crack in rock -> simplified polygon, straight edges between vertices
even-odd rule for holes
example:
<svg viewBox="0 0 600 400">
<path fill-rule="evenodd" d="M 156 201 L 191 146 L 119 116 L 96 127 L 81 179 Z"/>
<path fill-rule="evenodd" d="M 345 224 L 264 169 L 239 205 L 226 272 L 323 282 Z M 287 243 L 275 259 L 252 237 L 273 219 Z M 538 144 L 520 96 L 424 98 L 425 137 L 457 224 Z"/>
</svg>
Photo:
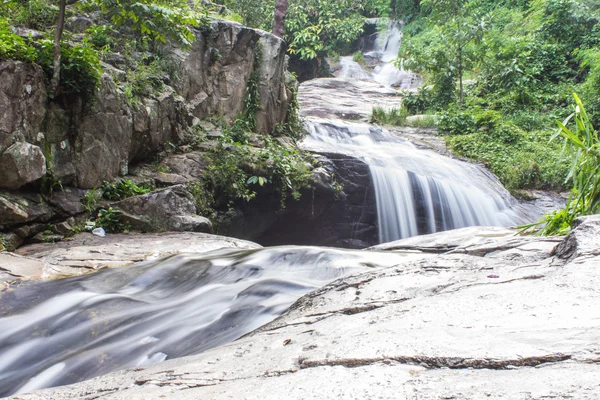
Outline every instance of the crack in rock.
<svg viewBox="0 0 600 400">
<path fill-rule="evenodd" d="M 402 356 L 383 357 L 371 358 L 358 358 L 314 360 L 309 360 L 305 359 L 299 360 L 299 365 L 300 369 L 312 368 L 324 366 L 343 366 L 349 368 L 361 367 L 379 363 L 387 363 L 395 361 L 401 364 L 419 365 L 429 369 L 439 369 L 443 368 L 456 369 L 488 369 L 499 370 L 508 369 L 516 367 L 535 367 L 544 364 L 566 361 L 571 359 L 572 355 L 559 353 L 541 356 L 502 360 L 500 359 L 479 359 L 456 357 Z"/>
</svg>

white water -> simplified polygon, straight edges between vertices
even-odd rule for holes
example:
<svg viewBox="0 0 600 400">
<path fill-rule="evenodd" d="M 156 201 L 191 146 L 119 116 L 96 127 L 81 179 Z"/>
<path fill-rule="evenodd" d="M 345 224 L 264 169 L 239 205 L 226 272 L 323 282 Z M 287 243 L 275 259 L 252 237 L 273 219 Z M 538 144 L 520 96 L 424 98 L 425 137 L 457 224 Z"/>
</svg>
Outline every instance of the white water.
<svg viewBox="0 0 600 400">
<path fill-rule="evenodd" d="M 303 145 L 312 151 L 341 153 L 351 155 L 363 160 L 370 168 L 377 200 L 378 221 L 380 241 L 386 242 L 417 235 L 476 225 L 495 226 L 509 226 L 522 221 L 519 213 L 515 208 L 516 202 L 492 175 L 478 166 L 446 157 L 429 150 L 419 149 L 410 142 L 399 138 L 379 127 L 363 123 L 350 123 L 341 121 L 310 119 L 307 124 L 309 134 Z"/>
<path fill-rule="evenodd" d="M 393 88 L 412 88 L 419 85 L 419 79 L 413 73 L 396 68 L 393 61 L 397 58 L 402 36 L 399 23 L 391 22 L 386 31 L 379 34 L 373 50 L 364 55 L 373 68 L 371 73 L 349 57 L 341 58 L 341 67 L 335 84 L 326 79 L 319 86 L 319 80 L 307 83 L 308 96 L 301 85 L 300 93 L 304 94 L 303 104 L 308 111 L 307 126 L 309 134 L 303 144 L 306 149 L 318 152 L 347 154 L 363 160 L 370 167 L 377 203 L 379 242 L 387 242 L 417 235 L 476 225 L 499 226 L 511 226 L 524 222 L 523 213 L 516 201 L 488 171 L 475 165 L 446 157 L 429 150 L 421 149 L 375 125 L 331 119 L 337 109 L 349 109 L 348 115 L 363 115 L 375 105 L 385 108 L 399 107 L 399 92 Z M 328 113 L 322 111 L 327 109 L 334 110 Z"/>
</svg>

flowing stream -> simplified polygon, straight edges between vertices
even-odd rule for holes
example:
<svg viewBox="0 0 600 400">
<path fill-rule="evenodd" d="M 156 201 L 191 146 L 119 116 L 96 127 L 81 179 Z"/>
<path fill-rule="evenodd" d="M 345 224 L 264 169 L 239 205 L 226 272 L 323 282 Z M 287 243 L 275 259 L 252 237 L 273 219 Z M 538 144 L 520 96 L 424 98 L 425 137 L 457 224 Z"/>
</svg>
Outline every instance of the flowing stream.
<svg viewBox="0 0 600 400">
<path fill-rule="evenodd" d="M 410 255 L 380 252 L 353 251 L 311 247 L 277 247 L 247 251 L 222 250 L 202 255 L 180 255 L 157 261 L 141 263 L 134 266 L 102 271 L 91 275 L 48 282 L 36 283 L 4 294 L 0 299 L 0 397 L 16 393 L 77 382 L 119 369 L 139 366 L 193 354 L 230 342 L 276 318 L 301 296 L 338 278 L 376 267 L 388 267 L 407 260 Z"/>
</svg>

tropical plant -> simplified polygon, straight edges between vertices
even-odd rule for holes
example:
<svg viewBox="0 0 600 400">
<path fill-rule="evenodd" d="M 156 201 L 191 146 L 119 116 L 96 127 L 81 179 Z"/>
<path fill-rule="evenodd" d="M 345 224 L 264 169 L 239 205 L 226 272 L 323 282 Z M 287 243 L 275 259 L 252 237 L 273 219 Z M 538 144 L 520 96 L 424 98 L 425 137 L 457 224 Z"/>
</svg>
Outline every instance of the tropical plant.
<svg viewBox="0 0 600 400">
<path fill-rule="evenodd" d="M 584 107 L 578 96 L 574 94 L 576 105 L 575 112 L 568 117 L 563 123 L 558 123 L 559 129 L 553 138 L 562 138 L 565 150 L 571 154 L 572 165 L 566 180 L 572 182 L 573 186 L 570 197 L 564 209 L 547 214 L 536 223 L 522 227 L 524 231 L 529 230 L 541 235 L 559 235 L 566 234 L 570 229 L 573 221 L 576 217 L 600 213 L 600 143 L 597 132 L 594 128 Z M 572 121 L 574 126 L 571 128 L 567 127 Z"/>
</svg>

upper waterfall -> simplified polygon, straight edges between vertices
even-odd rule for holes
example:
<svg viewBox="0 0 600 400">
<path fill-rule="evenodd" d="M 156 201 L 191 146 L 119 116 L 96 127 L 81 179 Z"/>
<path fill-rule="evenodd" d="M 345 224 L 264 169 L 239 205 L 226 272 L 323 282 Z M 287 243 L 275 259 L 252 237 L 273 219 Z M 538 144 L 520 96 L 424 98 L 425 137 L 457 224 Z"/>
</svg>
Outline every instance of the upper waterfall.
<svg viewBox="0 0 600 400">
<path fill-rule="evenodd" d="M 373 48 L 364 53 L 366 67 L 354 61 L 349 57 L 342 57 L 336 78 L 312 80 L 300 86 L 300 101 L 309 134 L 302 145 L 313 152 L 348 154 L 361 160 L 369 166 L 377 205 L 377 221 L 380 243 L 417 235 L 474 225 L 511 226 L 524 221 L 524 214 L 516 201 L 502 186 L 496 177 L 481 167 L 438 154 L 433 151 L 421 148 L 381 127 L 356 120 L 367 120 L 374 106 L 390 109 L 401 107 L 401 89 L 414 88 L 420 84 L 420 79 L 414 73 L 397 68 L 394 64 L 401 44 L 402 35 L 400 23 L 390 22 L 385 31 L 379 33 Z"/>
</svg>

